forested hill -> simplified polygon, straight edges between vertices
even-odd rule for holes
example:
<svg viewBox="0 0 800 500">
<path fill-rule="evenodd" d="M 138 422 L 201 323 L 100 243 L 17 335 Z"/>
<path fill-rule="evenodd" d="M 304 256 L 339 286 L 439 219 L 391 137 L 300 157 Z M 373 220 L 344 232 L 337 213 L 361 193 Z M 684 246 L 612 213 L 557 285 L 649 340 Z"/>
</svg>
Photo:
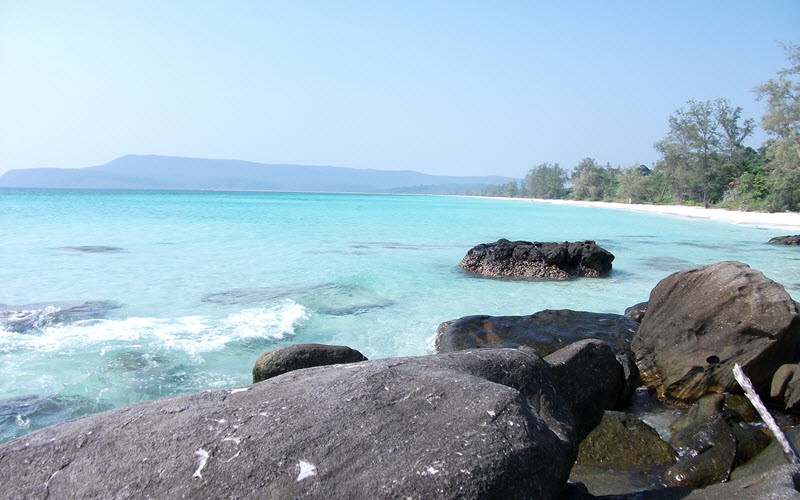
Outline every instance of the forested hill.
<svg viewBox="0 0 800 500">
<path fill-rule="evenodd" d="M 389 171 L 322 166 L 266 164 L 234 160 L 200 159 L 180 157 L 128 155 L 99 166 L 77 169 L 48 168 L 11 170 L 0 176 L 0 187 L 62 188 L 139 189 L 196 189 L 355 192 L 420 192 L 420 188 L 425 187 L 427 192 L 443 192 L 437 186 L 448 186 L 444 191 L 479 191 L 486 186 L 505 183 L 513 179 L 497 176 L 474 177 L 464 176 L 436 176 L 413 171 Z"/>
</svg>

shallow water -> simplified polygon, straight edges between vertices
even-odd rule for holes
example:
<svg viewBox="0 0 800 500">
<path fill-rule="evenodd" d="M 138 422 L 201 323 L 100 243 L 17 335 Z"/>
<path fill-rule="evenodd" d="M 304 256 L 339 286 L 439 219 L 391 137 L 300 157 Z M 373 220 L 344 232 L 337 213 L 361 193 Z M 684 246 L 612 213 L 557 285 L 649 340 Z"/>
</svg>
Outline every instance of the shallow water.
<svg viewBox="0 0 800 500">
<path fill-rule="evenodd" d="M 800 297 L 800 269 L 797 248 L 767 245 L 766 240 L 785 231 L 606 209 L 543 204 L 522 201 L 423 196 L 266 193 L 53 190 L 0 190 L 0 226 L 4 231 L 0 254 L 0 401 L 0 441 L 16 436 L 54 419 L 167 395 L 248 384 L 253 361 L 261 352 L 281 345 L 302 342 L 338 343 L 356 348 L 370 358 L 427 354 L 438 323 L 469 314 L 518 315 L 550 308 L 622 313 L 626 307 L 646 299 L 654 284 L 673 271 L 722 260 L 742 260 L 784 285 L 796 300 Z M 456 266 L 470 246 L 502 238 L 546 241 L 593 239 L 617 256 L 610 277 L 559 282 L 495 280 L 468 276 Z"/>
</svg>

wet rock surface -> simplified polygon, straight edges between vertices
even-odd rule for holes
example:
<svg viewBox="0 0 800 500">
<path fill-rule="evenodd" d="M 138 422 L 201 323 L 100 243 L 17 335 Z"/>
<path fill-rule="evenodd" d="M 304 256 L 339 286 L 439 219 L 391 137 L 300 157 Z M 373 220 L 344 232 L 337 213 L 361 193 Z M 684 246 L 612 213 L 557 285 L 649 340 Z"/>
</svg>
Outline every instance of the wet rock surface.
<svg viewBox="0 0 800 500">
<path fill-rule="evenodd" d="M 640 324 L 623 315 L 566 310 L 544 310 L 528 316 L 488 316 L 482 315 L 468 316 L 442 323 L 438 328 L 435 343 L 436 350 L 441 353 L 476 348 L 518 347 L 525 346 L 535 349 L 542 356 L 548 355 L 572 343 L 589 338 L 601 340 L 610 345 L 616 353 L 627 353 L 632 339 Z"/>
<path fill-rule="evenodd" d="M 671 465 L 677 461 L 677 453 L 669 444 L 662 440 L 655 430 L 640 420 L 623 412 L 607 411 L 603 416 L 601 423 L 581 442 L 577 461 L 578 465 L 591 466 L 601 466 L 617 470 L 625 466 L 646 466 Z"/>
<path fill-rule="evenodd" d="M 644 383 L 655 390 L 661 398 L 689 403 L 710 392 L 736 392 L 740 389 L 732 374 L 733 364 L 739 363 L 761 393 L 767 393 L 774 371 L 783 364 L 795 359 L 800 331 L 800 317 L 795 303 L 782 287 L 759 272 L 740 262 L 722 262 L 699 268 L 675 273 L 658 283 L 651 293 L 647 312 L 631 345 Z"/>
<path fill-rule="evenodd" d="M 496 242 L 480 244 L 470 249 L 460 263 L 461 268 L 472 273 L 491 277 L 518 278 L 566 279 L 581 276 L 597 277 L 608 273 L 612 267 L 613 255 L 592 241 L 552 243 L 548 242 L 510 241 L 506 239 L 501 239 Z"/>
<path fill-rule="evenodd" d="M 314 344 L 295 344 L 266 352 L 257 358 L 253 368 L 253 384 L 292 371 L 307 368 L 367 361 L 366 357 L 358 351 L 345 346 Z"/>
<path fill-rule="evenodd" d="M 7 485 L 4 494 L 24 498 L 61 497 L 237 497 L 288 498 L 310 495 L 321 498 L 353 497 L 496 498 L 555 498 L 565 483 L 577 453 L 577 440 L 567 402 L 558 396 L 548 364 L 536 356 L 519 350 L 491 349 L 416 358 L 397 358 L 295 371 L 237 390 L 213 391 L 147 402 L 59 424 L 0 446 L 0 484 Z"/>
</svg>

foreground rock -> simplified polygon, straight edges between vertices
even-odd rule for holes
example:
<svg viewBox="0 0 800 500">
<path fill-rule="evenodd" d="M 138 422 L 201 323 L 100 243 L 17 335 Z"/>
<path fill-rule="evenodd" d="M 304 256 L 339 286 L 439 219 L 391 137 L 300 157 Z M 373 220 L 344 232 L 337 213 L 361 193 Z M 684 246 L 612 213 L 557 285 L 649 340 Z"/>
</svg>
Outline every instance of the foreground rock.
<svg viewBox="0 0 800 500">
<path fill-rule="evenodd" d="M 800 411 L 800 364 L 788 364 L 780 367 L 775 373 L 772 380 L 770 392 L 770 397 L 781 401 L 784 405 L 786 410 L 796 413 Z"/>
<path fill-rule="evenodd" d="M 565 483 L 578 451 L 570 405 L 557 395 L 549 366 L 540 358 L 522 350 L 488 349 L 425 357 L 388 359 L 294 371 L 243 389 L 206 392 L 143 403 L 63 423 L 0 446 L 0 482 L 4 494 L 15 498 L 72 497 L 243 498 L 349 497 L 482 498 L 555 498 Z"/>
<path fill-rule="evenodd" d="M 572 343 L 589 338 L 602 340 L 611 346 L 616 353 L 626 353 L 639 324 L 630 318 L 620 315 L 567 310 L 544 310 L 528 316 L 488 316 L 484 315 L 468 316 L 442 323 L 438 328 L 435 343 L 436 350 L 441 353 L 476 348 L 518 347 L 525 346 L 535 349 L 542 356 L 548 355 Z"/>
<path fill-rule="evenodd" d="M 769 241 L 770 244 L 795 245 L 800 245 L 800 235 L 790 235 L 786 236 L 782 236 L 771 238 Z"/>
<path fill-rule="evenodd" d="M 617 406 L 625 388 L 624 372 L 613 351 L 606 343 L 596 339 L 586 339 L 572 344 L 544 358 L 545 362 L 551 367 L 553 376 L 559 395 L 567 401 L 576 419 L 576 429 L 580 441 L 597 426 L 603 417 L 603 410 L 611 409 Z"/>
<path fill-rule="evenodd" d="M 257 358 L 253 368 L 253 382 L 256 383 L 295 370 L 313 367 L 367 361 L 366 357 L 358 351 L 346 346 L 315 344 L 295 344 L 266 352 Z"/>
<path fill-rule="evenodd" d="M 795 359 L 800 333 L 800 319 L 797 306 L 782 286 L 767 278 L 761 273 L 740 262 L 721 262 L 703 267 L 675 273 L 662 280 L 651 292 L 647 311 L 631 346 L 644 383 L 656 390 L 659 397 L 678 402 L 689 402 L 711 392 L 741 392 L 733 376 L 732 369 L 737 362 L 762 394 L 767 394 L 773 374 L 780 366 Z"/>
<path fill-rule="evenodd" d="M 602 496 L 594 496 L 590 494 L 579 484 L 570 486 L 562 496 L 562 500 L 586 500 L 594 498 L 600 498 L 608 500 L 676 500 L 680 499 L 691 500 L 767 499 L 779 500 L 800 499 L 800 494 L 796 485 L 800 484 L 800 465 L 781 465 L 761 474 L 725 483 L 712 485 L 702 489 L 691 489 L 683 487 L 674 487 L 642 491 L 626 494 Z"/>
<path fill-rule="evenodd" d="M 614 257 L 611 253 L 599 246 L 593 241 L 553 243 L 518 241 L 512 242 L 506 239 L 501 239 L 496 242 L 480 244 L 469 250 L 459 266 L 469 272 L 490 277 L 564 279 L 580 276 L 596 277 L 607 273 L 611 270 Z"/>
</svg>

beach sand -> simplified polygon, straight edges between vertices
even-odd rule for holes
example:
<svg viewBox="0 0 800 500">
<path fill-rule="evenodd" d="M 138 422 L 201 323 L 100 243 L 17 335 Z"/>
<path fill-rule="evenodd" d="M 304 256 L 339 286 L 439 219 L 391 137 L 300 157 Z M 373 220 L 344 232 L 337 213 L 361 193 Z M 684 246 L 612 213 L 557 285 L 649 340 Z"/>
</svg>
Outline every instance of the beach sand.
<svg viewBox="0 0 800 500">
<path fill-rule="evenodd" d="M 539 199 L 528 199 L 532 202 L 569 205 L 646 212 L 695 219 L 701 219 L 760 227 L 780 229 L 786 232 L 785 234 L 797 234 L 800 230 L 800 213 L 792 212 L 786 212 L 774 213 L 737 211 L 714 208 L 707 209 L 693 206 L 671 205 L 629 204 L 622 203 Z"/>
</svg>

